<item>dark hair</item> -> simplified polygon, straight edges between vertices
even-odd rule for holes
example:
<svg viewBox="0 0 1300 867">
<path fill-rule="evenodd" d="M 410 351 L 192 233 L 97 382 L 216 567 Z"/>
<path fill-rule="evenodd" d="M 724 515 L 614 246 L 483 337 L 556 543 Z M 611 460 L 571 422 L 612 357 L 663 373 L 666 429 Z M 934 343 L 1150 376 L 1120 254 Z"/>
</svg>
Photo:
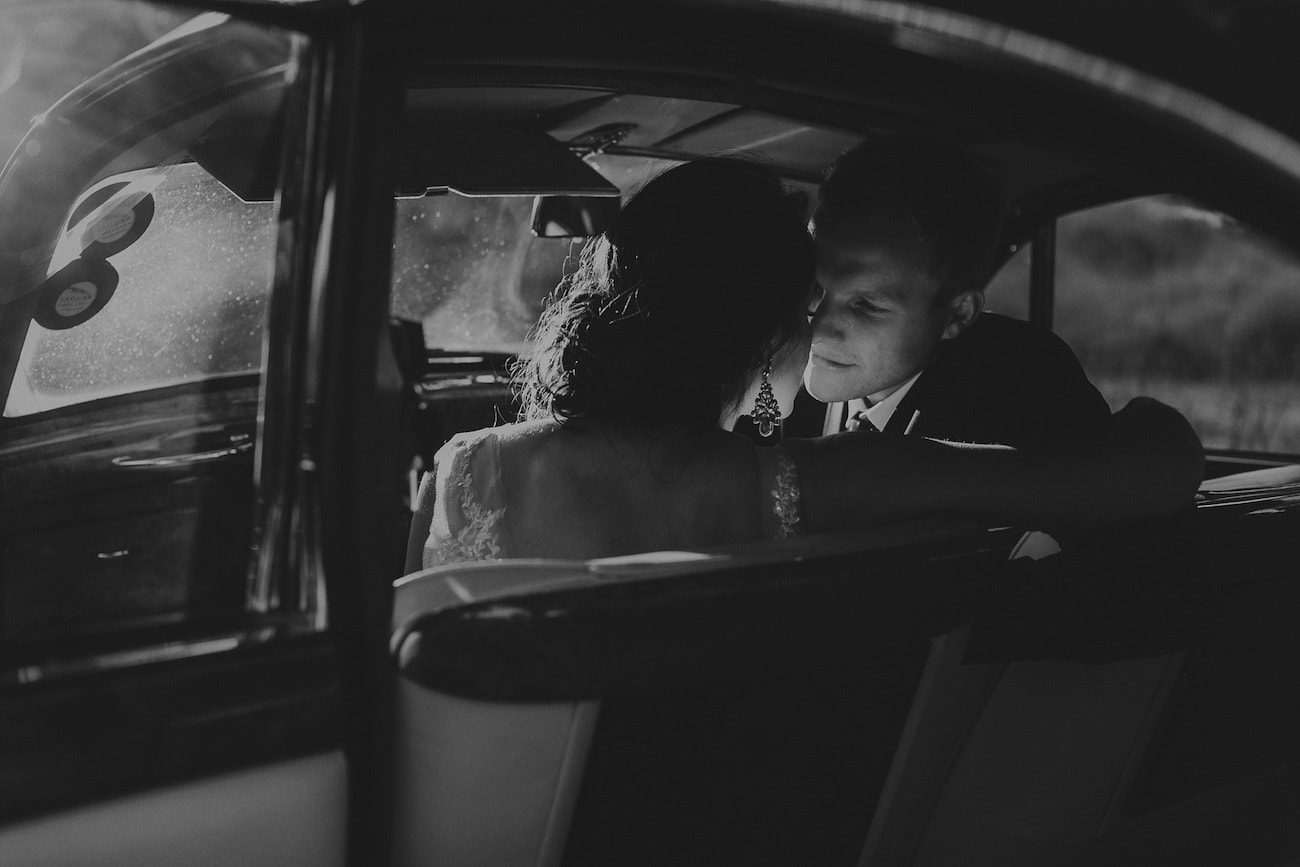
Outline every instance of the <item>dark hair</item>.
<svg viewBox="0 0 1300 867">
<path fill-rule="evenodd" d="M 757 367 L 792 338 L 800 326 L 812 279 L 814 253 L 803 215 L 787 196 L 781 180 L 765 167 L 734 158 L 712 157 L 677 166 L 653 178 L 629 200 L 607 233 L 586 243 L 574 272 L 562 280 L 534 331 L 533 349 L 515 371 L 524 417 L 621 419 L 645 426 L 716 427 L 723 409 L 739 400 Z"/>
<path fill-rule="evenodd" d="M 839 156 L 821 188 L 813 226 L 819 231 L 872 214 L 900 215 L 912 220 L 922 238 L 934 245 L 935 254 L 932 275 L 940 281 L 939 303 L 967 290 L 981 289 L 991 276 L 1007 206 L 1000 184 L 986 167 L 967 153 L 928 138 L 899 135 L 869 139 Z"/>
</svg>

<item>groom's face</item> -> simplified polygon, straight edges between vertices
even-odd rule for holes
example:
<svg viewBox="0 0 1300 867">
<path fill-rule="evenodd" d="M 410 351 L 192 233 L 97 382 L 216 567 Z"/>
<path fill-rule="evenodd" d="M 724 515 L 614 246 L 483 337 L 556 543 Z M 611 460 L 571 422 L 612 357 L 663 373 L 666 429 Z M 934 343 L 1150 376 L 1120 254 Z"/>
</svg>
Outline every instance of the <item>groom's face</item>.
<svg viewBox="0 0 1300 867">
<path fill-rule="evenodd" d="M 930 243 L 920 238 L 910 220 L 900 215 L 872 214 L 838 224 L 816 226 L 818 289 L 811 310 L 812 345 L 803 383 L 814 397 L 827 402 L 863 397 L 881 400 L 923 368 L 933 357 L 953 316 L 947 304 L 938 303 L 940 283 L 933 275 L 934 250 Z"/>
</svg>

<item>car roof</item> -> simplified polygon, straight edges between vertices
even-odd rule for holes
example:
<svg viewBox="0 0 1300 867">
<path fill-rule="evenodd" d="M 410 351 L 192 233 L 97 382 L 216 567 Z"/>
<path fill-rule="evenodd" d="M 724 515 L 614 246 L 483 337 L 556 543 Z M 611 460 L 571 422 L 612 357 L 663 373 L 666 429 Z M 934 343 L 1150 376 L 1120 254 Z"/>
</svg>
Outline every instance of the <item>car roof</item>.
<svg viewBox="0 0 1300 867">
<path fill-rule="evenodd" d="M 583 45 L 592 56 L 634 56 L 638 48 L 666 35 L 676 47 L 658 54 L 661 67 L 680 66 L 693 55 L 707 63 L 698 45 L 743 73 L 734 61 L 743 56 L 777 65 L 784 59 L 809 71 L 834 64 L 825 42 L 837 33 L 852 40 L 869 30 L 910 51 L 955 54 L 959 44 L 1000 40 L 1010 53 L 1034 49 L 1033 38 L 1044 40 L 1046 48 L 1067 46 L 1201 93 L 1295 136 L 1300 130 L 1300 118 L 1293 108 L 1300 100 L 1300 55 L 1294 49 L 1294 35 L 1300 31 L 1300 6 L 1289 0 L 998 0 L 928 0 L 924 3 L 884 0 L 640 0 L 633 9 L 614 14 L 607 5 L 581 0 L 555 0 L 544 4 L 523 0 L 483 0 L 448 10 L 426 0 L 389 0 L 404 21 L 425 18 L 436 25 L 429 31 L 414 27 L 429 59 L 473 42 L 496 44 L 502 57 L 529 45 L 541 57 L 549 45 L 571 55 Z M 425 38 L 438 31 L 455 34 L 453 39 Z M 821 39 L 800 38 L 821 29 Z"/>
<path fill-rule="evenodd" d="M 414 41 L 406 52 L 409 88 L 417 92 L 446 87 L 476 87 L 487 106 L 489 88 L 538 88 L 535 105 L 515 105 L 516 116 L 565 136 L 582 125 L 636 124 L 625 146 L 664 156 L 724 151 L 759 152 L 793 177 L 818 178 L 844 143 L 893 130 L 934 135 L 968 150 L 992 163 L 1014 201 L 1008 235 L 1024 237 L 1048 217 L 1107 201 L 1169 191 L 1191 195 L 1286 239 L 1300 190 L 1300 119 L 1293 110 L 1296 60 L 1285 51 L 1263 51 L 1249 63 L 1236 63 L 1256 32 L 1285 24 L 1296 16 L 1282 3 L 1255 3 L 1231 14 L 1227 4 L 1166 3 L 1100 4 L 1110 14 L 1104 27 L 1089 17 L 1099 5 L 1066 1 L 1059 16 L 1029 3 L 955 2 L 932 4 L 826 0 L 641 2 L 632 18 L 586 0 L 558 0 L 547 4 L 499 0 L 444 9 L 416 2 L 403 7 L 404 25 Z M 589 101 L 551 102 L 563 88 L 588 89 Z M 1216 73 L 1232 67 L 1231 81 Z"/>
<path fill-rule="evenodd" d="M 1290 0 L 1054 0 L 1050 4 L 1030 0 L 936 0 L 926 5 L 979 18 L 1064 43 L 1202 93 L 1293 135 L 1300 131 L 1300 115 L 1294 109 L 1300 102 L 1300 54 L 1295 49 L 1295 35 L 1300 32 L 1300 6 Z"/>
</svg>

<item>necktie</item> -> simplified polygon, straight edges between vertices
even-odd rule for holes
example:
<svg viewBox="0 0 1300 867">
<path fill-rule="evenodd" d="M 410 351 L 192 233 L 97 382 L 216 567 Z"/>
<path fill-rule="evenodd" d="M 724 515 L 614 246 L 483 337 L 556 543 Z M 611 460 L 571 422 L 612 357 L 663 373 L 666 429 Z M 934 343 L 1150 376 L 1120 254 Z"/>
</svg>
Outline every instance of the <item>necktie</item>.
<svg viewBox="0 0 1300 867">
<path fill-rule="evenodd" d="M 879 431 L 867 416 L 866 411 L 858 411 L 851 414 L 846 421 L 845 425 L 845 429 L 849 431 L 862 431 L 872 433 L 878 433 Z"/>
</svg>

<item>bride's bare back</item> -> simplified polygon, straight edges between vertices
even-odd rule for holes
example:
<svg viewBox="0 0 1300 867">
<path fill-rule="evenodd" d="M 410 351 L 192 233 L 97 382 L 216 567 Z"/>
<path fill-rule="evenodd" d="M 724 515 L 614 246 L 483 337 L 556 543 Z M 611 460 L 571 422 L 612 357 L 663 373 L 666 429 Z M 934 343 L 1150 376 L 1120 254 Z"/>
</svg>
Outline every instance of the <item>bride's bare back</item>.
<svg viewBox="0 0 1300 867">
<path fill-rule="evenodd" d="M 508 498 L 503 524 L 514 556 L 535 557 L 592 558 L 655 550 L 706 547 L 759 539 L 762 533 L 758 472 L 753 446 L 740 437 L 717 431 L 693 436 L 648 434 L 621 426 L 593 424 L 561 427 L 554 423 L 538 423 L 502 428 L 500 448 L 503 486 Z"/>
<path fill-rule="evenodd" d="M 659 550 L 709 547 L 755 540 L 773 532 L 771 516 L 763 517 L 759 458 L 748 440 L 719 430 L 695 434 L 651 434 L 625 426 L 602 423 L 564 424 L 538 421 L 504 426 L 455 437 L 438 452 L 434 474 L 427 475 L 415 504 L 407 570 L 457 561 L 523 557 L 590 559 Z"/>
</svg>

